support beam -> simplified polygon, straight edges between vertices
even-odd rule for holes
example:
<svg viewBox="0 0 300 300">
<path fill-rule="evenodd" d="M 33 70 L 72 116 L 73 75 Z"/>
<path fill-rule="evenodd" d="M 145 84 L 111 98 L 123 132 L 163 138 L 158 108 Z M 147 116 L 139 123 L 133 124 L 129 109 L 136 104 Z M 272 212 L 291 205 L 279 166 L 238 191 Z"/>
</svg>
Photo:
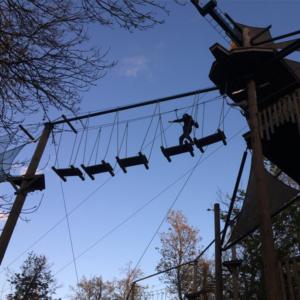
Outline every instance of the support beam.
<svg viewBox="0 0 300 300">
<path fill-rule="evenodd" d="M 26 199 L 27 193 L 25 192 L 17 195 L 11 210 L 0 237 L 0 265 L 1 265 L 10 240 L 15 227 L 21 212 Z M 37 146 L 34 154 L 25 175 L 25 178 L 33 175 L 36 173 L 39 163 L 47 143 L 50 134 L 53 128 L 53 123 L 46 123 L 44 130 Z M 29 182 L 28 180 L 24 180 L 20 186 L 20 190 L 24 190 Z"/>
<path fill-rule="evenodd" d="M 266 284 L 267 300 L 280 300 L 280 295 L 279 284 L 277 278 L 276 258 L 270 210 L 265 175 L 262 147 L 259 131 L 258 114 L 255 82 L 252 80 L 247 84 L 249 108 L 250 124 L 253 159 L 254 168 L 258 211 L 259 222 L 259 226 L 262 244 L 262 254 L 264 266 L 264 272 L 266 280 Z"/>
<path fill-rule="evenodd" d="M 33 136 L 20 124 L 19 127 L 31 140 L 32 141 L 36 142 L 38 140 L 35 140 Z"/>
<path fill-rule="evenodd" d="M 255 175 L 255 179 L 257 202 L 258 210 L 259 226 L 262 244 L 262 255 L 264 267 L 264 273 L 266 280 L 266 288 L 267 300 L 279 300 L 280 296 L 279 283 L 277 279 L 277 266 L 273 234 L 270 209 L 269 208 L 269 204 L 266 181 L 261 140 L 259 130 L 258 109 L 257 105 L 256 86 L 254 80 L 250 80 L 247 85 L 248 98 L 249 116 L 252 148 L 253 160 Z M 244 47 L 251 47 L 249 28 L 244 28 L 243 33 Z"/>
<path fill-rule="evenodd" d="M 51 123 L 54 125 L 60 124 L 83 119 L 94 117 L 111 113 L 118 112 L 125 110 L 154 104 L 172 100 L 186 97 L 199 94 L 217 90 L 219 90 L 219 87 L 209 87 L 211 88 L 207 88 L 185 93 L 157 99 L 130 105 L 125 106 L 103 111 L 96 113 L 85 115 L 78 117 L 71 118 L 58 121 Z"/>
<path fill-rule="evenodd" d="M 223 298 L 222 283 L 222 269 L 221 248 L 220 227 L 220 208 L 218 203 L 214 204 L 214 210 L 215 230 L 215 269 L 216 289 L 216 300 L 222 300 Z"/>
<path fill-rule="evenodd" d="M 237 267 L 235 272 L 232 273 L 233 279 L 233 300 L 238 300 L 238 276 Z M 237 259 L 236 252 L 236 245 L 235 245 L 231 248 L 232 254 L 232 261 L 235 261 Z M 233 232 L 234 226 L 232 226 L 231 229 L 231 233 Z"/>
<path fill-rule="evenodd" d="M 243 155 L 242 161 L 240 167 L 236 182 L 233 194 L 231 198 L 231 202 L 229 208 L 225 225 L 223 231 L 223 233 L 221 241 L 221 245 L 223 245 L 225 238 L 228 225 L 229 226 L 231 215 L 233 209 L 236 196 L 240 182 L 240 181 L 245 163 L 248 151 L 246 150 Z"/>
</svg>

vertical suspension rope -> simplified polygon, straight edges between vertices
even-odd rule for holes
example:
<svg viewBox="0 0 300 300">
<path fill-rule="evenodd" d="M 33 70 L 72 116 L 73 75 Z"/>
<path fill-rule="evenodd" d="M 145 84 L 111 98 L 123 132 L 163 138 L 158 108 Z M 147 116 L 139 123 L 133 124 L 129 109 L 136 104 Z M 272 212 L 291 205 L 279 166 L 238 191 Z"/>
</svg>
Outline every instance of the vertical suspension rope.
<svg viewBox="0 0 300 300">
<path fill-rule="evenodd" d="M 118 156 L 119 156 L 122 148 L 125 137 L 128 130 L 128 122 L 127 122 L 124 132 L 120 147 L 118 150 L 117 155 Z"/>
<path fill-rule="evenodd" d="M 222 115 L 224 108 L 224 99 L 223 101 L 220 114 L 219 120 L 218 129 L 220 128 Z"/>
<path fill-rule="evenodd" d="M 152 152 L 156 138 L 157 133 L 160 121 L 159 123 L 159 119 L 156 127 L 156 128 L 154 137 L 151 148 L 148 160 L 150 163 L 150 160 Z"/>
<path fill-rule="evenodd" d="M 76 155 L 74 159 L 73 165 L 75 165 L 75 161 L 76 162 L 79 151 L 83 137 L 84 133 L 86 129 L 87 122 L 87 120 L 83 131 L 82 132 L 81 138 L 79 143 Z"/>
<path fill-rule="evenodd" d="M 92 152 L 90 156 L 90 158 L 88 162 L 88 166 L 89 166 L 92 159 L 92 157 L 96 147 L 98 139 L 99 139 L 99 133 L 101 132 L 101 128 L 100 128 L 97 135 L 93 148 Z M 97 154 L 96 152 L 96 156 L 97 158 Z M 99 147 L 99 142 L 98 145 Z M 96 160 L 95 163 L 96 165 Z"/>
<path fill-rule="evenodd" d="M 87 125 L 86 128 L 87 126 L 86 133 L 85 145 L 84 150 L 83 163 L 84 165 L 86 150 L 87 141 L 88 135 L 89 121 L 89 117 L 88 115 L 87 121 Z"/>
<path fill-rule="evenodd" d="M 116 115 L 117 113 L 117 152 L 118 154 L 119 144 L 119 111 L 117 111 Z"/>
<path fill-rule="evenodd" d="M 95 166 L 97 163 L 97 158 L 99 150 L 100 138 L 101 133 L 102 129 L 101 126 L 98 133 L 98 141 L 96 153 L 95 162 Z"/>
<path fill-rule="evenodd" d="M 198 109 L 199 103 L 198 103 L 200 99 L 200 98 L 199 94 L 196 99 L 196 95 L 195 98 L 194 104 L 195 108 L 194 116 L 192 115 L 195 122 L 198 122 Z M 196 127 L 193 127 L 193 135 L 195 139 L 196 136 Z M 197 102 L 196 100 L 197 98 Z"/>
<path fill-rule="evenodd" d="M 224 96 L 223 99 L 223 133 L 225 130 L 225 100 L 226 96 Z"/>
<path fill-rule="evenodd" d="M 204 127 L 204 123 L 205 109 L 205 101 L 203 104 L 203 114 L 202 127 L 202 139 L 203 137 Z"/>
<path fill-rule="evenodd" d="M 56 158 L 54 166 L 56 166 L 58 159 L 58 155 L 60 147 L 62 136 L 64 128 L 64 123 L 63 123 L 60 137 L 57 151 Z"/>
<path fill-rule="evenodd" d="M 160 131 L 161 135 L 160 133 L 161 137 L 161 142 L 162 146 L 164 146 L 163 142 L 162 129 L 162 120 L 161 116 L 160 103 L 158 102 L 159 113 L 159 117 Z"/>
<path fill-rule="evenodd" d="M 75 138 L 72 151 L 69 163 L 70 166 L 71 164 L 71 163 L 73 156 L 74 152 L 77 139 L 78 136 L 76 132 L 75 137 Z"/>
<path fill-rule="evenodd" d="M 168 147 L 167 144 L 166 138 L 164 133 L 164 129 L 161 115 L 160 104 L 159 105 L 159 110 L 160 126 L 161 132 L 162 146 L 163 144 L 163 139 L 164 137 L 166 147 Z"/>
<path fill-rule="evenodd" d="M 127 155 L 128 143 L 128 135 L 129 127 L 129 123 L 127 122 L 126 128 L 127 126 L 126 139 L 126 149 L 125 156 L 127 159 Z"/>
<path fill-rule="evenodd" d="M 112 129 L 110 136 L 110 137 L 107 149 L 104 157 L 103 160 L 105 160 L 106 156 L 107 156 L 110 144 L 112 137 L 113 132 L 117 117 L 118 112 L 116 112 L 116 113 Z"/>
<path fill-rule="evenodd" d="M 146 135 L 142 144 L 141 147 L 140 151 L 142 152 L 143 148 L 145 142 L 150 129 L 155 115 L 158 104 L 158 102 L 155 107 L 155 109 L 150 122 L 148 129 L 146 133 Z"/>
</svg>

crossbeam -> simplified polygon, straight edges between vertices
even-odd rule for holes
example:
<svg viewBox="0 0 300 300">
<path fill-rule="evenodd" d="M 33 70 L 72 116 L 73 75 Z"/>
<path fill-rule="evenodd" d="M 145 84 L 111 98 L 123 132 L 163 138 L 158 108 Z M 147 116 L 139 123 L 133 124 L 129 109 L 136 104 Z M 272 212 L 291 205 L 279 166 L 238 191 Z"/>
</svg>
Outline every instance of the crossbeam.
<svg viewBox="0 0 300 300">
<path fill-rule="evenodd" d="M 214 86 L 215 87 L 211 87 L 180 94 L 175 95 L 148 101 L 139 103 L 116 108 L 102 111 L 100 112 L 67 119 L 60 120 L 52 123 L 54 125 L 56 125 L 64 123 L 68 123 L 72 121 L 75 121 L 84 119 L 98 116 L 130 109 L 145 106 L 163 102 L 195 95 L 212 91 L 219 90 L 219 88 Z"/>
</svg>

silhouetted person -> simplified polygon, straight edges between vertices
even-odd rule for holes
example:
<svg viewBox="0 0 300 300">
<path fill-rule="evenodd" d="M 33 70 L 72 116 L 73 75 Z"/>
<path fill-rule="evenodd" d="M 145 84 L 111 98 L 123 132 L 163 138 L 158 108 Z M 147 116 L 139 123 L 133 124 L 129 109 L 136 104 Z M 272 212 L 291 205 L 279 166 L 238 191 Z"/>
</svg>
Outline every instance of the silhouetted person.
<svg viewBox="0 0 300 300">
<path fill-rule="evenodd" d="M 184 122 L 183 129 L 183 133 L 179 138 L 179 145 L 182 145 L 184 139 L 188 139 L 190 143 L 194 144 L 193 143 L 193 141 L 191 137 L 190 138 L 190 134 L 192 131 L 192 126 L 199 128 L 199 126 L 197 122 L 195 122 L 191 116 L 185 113 L 181 119 L 178 119 L 173 121 L 169 121 L 169 123 L 177 123 Z"/>
</svg>

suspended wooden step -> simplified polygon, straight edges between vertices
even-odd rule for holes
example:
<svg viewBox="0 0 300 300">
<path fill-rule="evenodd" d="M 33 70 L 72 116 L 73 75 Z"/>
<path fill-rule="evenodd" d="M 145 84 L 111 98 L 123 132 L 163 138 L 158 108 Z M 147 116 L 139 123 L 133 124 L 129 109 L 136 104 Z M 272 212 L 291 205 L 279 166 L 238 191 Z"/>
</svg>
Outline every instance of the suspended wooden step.
<svg viewBox="0 0 300 300">
<path fill-rule="evenodd" d="M 140 154 L 137 156 L 120 159 L 117 155 L 116 158 L 118 163 L 120 167 L 123 171 L 124 173 L 128 173 L 127 172 L 126 168 L 129 167 L 133 166 L 140 165 L 144 164 L 145 168 L 149 170 L 148 161 L 145 155 L 144 156 L 141 152 L 137 153 Z"/>
<path fill-rule="evenodd" d="M 218 143 L 216 142 L 222 141 L 224 145 L 227 145 L 225 133 L 219 129 L 218 128 L 217 133 L 207 136 L 203 138 L 199 139 L 194 138 L 195 145 L 196 145 L 199 150 L 203 153 L 204 153 L 203 147 L 207 146 L 211 144 Z"/>
<path fill-rule="evenodd" d="M 191 156 L 194 157 L 194 150 L 191 144 L 190 144 L 186 141 L 185 140 L 185 144 L 171 147 L 167 148 L 165 148 L 162 146 L 161 145 L 161 150 L 162 152 L 169 162 L 171 162 L 170 156 L 178 155 L 184 153 L 190 152 Z"/>
<path fill-rule="evenodd" d="M 112 175 L 110 176 L 115 176 L 113 169 L 109 163 L 107 163 L 103 160 L 102 159 L 102 164 L 100 164 L 89 166 L 84 166 L 82 163 L 81 166 L 83 169 L 92 180 L 94 180 L 95 179 L 93 175 L 101 173 L 109 172 Z"/>
<path fill-rule="evenodd" d="M 225 261 L 223 262 L 223 266 L 224 266 L 232 273 L 233 273 L 237 274 L 240 266 L 242 264 L 243 260 L 232 260 L 230 261 Z"/>
<path fill-rule="evenodd" d="M 53 166 L 52 168 L 55 173 L 65 182 L 68 180 L 64 177 L 74 176 L 77 176 L 81 178 L 84 182 L 85 178 L 84 179 L 83 174 L 79 168 L 76 168 L 72 165 L 70 165 L 70 168 L 57 169 Z"/>
</svg>

